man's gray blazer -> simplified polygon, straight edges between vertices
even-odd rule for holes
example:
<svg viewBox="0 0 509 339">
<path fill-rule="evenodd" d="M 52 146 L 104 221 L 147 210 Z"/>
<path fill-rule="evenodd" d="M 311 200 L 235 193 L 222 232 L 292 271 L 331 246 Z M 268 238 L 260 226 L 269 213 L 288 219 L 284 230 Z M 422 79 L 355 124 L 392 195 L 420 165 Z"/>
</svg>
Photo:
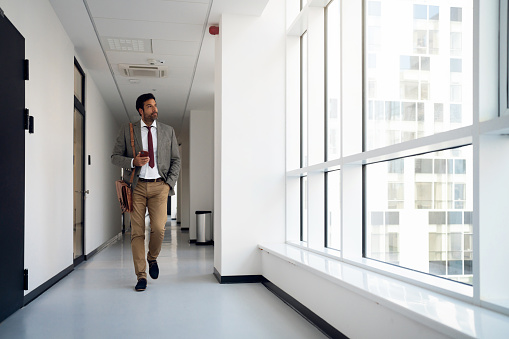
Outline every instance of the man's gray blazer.
<svg viewBox="0 0 509 339">
<path fill-rule="evenodd" d="M 178 149 L 178 145 L 174 130 L 171 126 L 166 125 L 157 121 L 157 163 L 159 174 L 171 187 L 169 195 L 175 195 L 174 189 L 179 173 L 181 165 L 181 161 Z M 130 130 L 128 122 L 120 128 L 111 157 L 112 164 L 124 168 L 124 178 L 127 183 L 132 175 L 131 161 L 134 157 L 130 141 Z M 135 153 L 143 151 L 141 132 L 141 121 L 136 121 L 133 125 Z M 132 185 L 133 191 L 138 181 L 141 167 L 135 167 L 135 173 Z"/>
</svg>

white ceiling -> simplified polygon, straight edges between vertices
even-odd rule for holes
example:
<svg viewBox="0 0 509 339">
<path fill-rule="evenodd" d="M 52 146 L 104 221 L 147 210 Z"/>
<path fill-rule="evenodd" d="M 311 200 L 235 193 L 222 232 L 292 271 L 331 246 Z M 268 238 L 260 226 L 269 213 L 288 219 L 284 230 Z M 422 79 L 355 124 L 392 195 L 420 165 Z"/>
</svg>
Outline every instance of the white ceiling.
<svg viewBox="0 0 509 339">
<path fill-rule="evenodd" d="M 185 116 L 191 110 L 213 110 L 214 64 L 214 55 L 215 37 L 208 34 L 208 27 L 219 22 L 221 14 L 226 13 L 259 16 L 269 0 L 49 0 L 75 47 L 77 58 L 97 85 L 111 111 L 119 122 L 135 121 L 140 118 L 135 108 L 135 100 L 140 94 L 151 92 L 155 95 L 159 110 L 159 120 L 173 126 L 179 136 Z M 149 59 L 162 60 L 156 64 L 168 67 L 168 78 L 152 78 L 144 77 L 130 78 L 122 76 L 118 68 L 119 63 L 142 65 L 149 65 Z M 109 48 L 108 38 L 123 39 L 148 39 L 149 43 L 145 43 L 146 52 L 132 51 L 114 51 Z M 138 79 L 138 83 L 132 84 L 129 79 Z"/>
</svg>

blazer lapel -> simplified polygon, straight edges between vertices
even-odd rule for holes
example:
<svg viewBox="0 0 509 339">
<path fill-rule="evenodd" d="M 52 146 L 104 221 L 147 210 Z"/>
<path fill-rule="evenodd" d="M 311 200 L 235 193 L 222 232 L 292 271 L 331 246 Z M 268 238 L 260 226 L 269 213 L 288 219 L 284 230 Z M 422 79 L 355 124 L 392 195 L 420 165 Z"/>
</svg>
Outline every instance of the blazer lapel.
<svg viewBox="0 0 509 339">
<path fill-rule="evenodd" d="M 160 123 L 158 121 L 156 130 L 157 132 L 157 159 L 160 160 L 161 149 L 162 139 L 162 135 Z M 158 162 L 159 164 L 159 161 Z"/>
<path fill-rule="evenodd" d="M 133 123 L 133 127 L 135 143 L 135 149 L 138 152 L 144 149 L 143 148 L 141 133 L 141 125 L 140 121 L 136 121 L 138 122 Z"/>
</svg>

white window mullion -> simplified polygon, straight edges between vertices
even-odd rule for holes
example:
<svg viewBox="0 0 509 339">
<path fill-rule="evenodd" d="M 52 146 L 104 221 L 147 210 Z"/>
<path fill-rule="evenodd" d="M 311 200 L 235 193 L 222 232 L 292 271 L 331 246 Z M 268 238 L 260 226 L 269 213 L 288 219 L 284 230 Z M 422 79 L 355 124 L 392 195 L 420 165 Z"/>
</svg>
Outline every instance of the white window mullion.
<svg viewBox="0 0 509 339">
<path fill-rule="evenodd" d="M 503 54 L 497 54 L 497 48 L 507 49 L 502 37 L 507 34 L 507 29 L 499 19 L 503 17 L 502 10 L 499 5 L 508 1 L 489 0 L 474 0 L 474 8 L 474 100 L 474 183 L 474 233 L 473 237 L 474 257 L 474 303 L 479 304 L 488 303 L 505 307 L 505 312 L 509 313 L 509 294 L 504 286 L 504 280 L 509 277 L 505 270 L 499 270 L 494 267 L 493 262 L 506 262 L 509 252 L 500 249 L 505 248 L 503 238 L 507 236 L 505 217 L 497 206 L 507 206 L 507 195 L 502 193 L 507 186 L 506 181 L 500 180 L 509 169 L 509 162 L 504 160 L 509 148 L 506 137 L 498 135 L 479 135 L 479 123 L 496 118 L 504 113 L 508 103 L 502 104 L 502 100 L 507 101 L 502 92 L 498 93 L 500 85 L 507 80 L 507 65 L 503 65 L 503 59 L 498 60 Z M 503 74 L 499 66 L 506 69 Z M 507 7 L 505 13 L 507 19 Z"/>
<path fill-rule="evenodd" d="M 481 275 L 480 265 L 481 261 L 480 250 L 480 201 L 479 197 L 480 185 L 479 167 L 480 155 L 479 151 L 480 147 L 480 140 L 478 128 L 474 128 L 472 144 L 473 148 L 473 211 L 472 215 L 473 221 L 473 258 L 472 267 L 473 279 L 472 283 L 473 291 L 473 303 L 479 305 L 481 301 Z M 477 74 L 480 70 L 479 50 L 478 52 L 480 33 L 479 35 L 480 19 L 479 12 L 480 0 L 473 0 L 473 7 L 473 71 L 474 79 L 478 78 Z M 479 110 L 479 82 L 474 80 L 473 83 L 473 124 L 479 126 L 480 117 Z"/>
<path fill-rule="evenodd" d="M 344 160 L 346 156 L 362 153 L 362 134 L 363 80 L 362 76 L 363 72 L 363 1 L 353 0 L 341 0 L 341 39 L 341 101 L 340 105 L 341 127 L 341 154 L 341 223 L 342 227 L 341 242 L 341 257 L 359 261 L 362 256 L 362 166 L 358 163 L 348 163 Z"/>
<path fill-rule="evenodd" d="M 508 89 L 509 74 L 508 71 L 508 28 L 508 24 L 509 8 L 507 1 L 501 0 L 500 3 L 500 38 L 499 53 L 500 51 L 499 59 L 500 57 L 499 65 L 500 69 L 499 71 L 500 77 L 499 81 L 500 95 L 499 94 L 500 101 L 499 105 L 500 115 L 501 116 L 509 114 Z"/>
</svg>

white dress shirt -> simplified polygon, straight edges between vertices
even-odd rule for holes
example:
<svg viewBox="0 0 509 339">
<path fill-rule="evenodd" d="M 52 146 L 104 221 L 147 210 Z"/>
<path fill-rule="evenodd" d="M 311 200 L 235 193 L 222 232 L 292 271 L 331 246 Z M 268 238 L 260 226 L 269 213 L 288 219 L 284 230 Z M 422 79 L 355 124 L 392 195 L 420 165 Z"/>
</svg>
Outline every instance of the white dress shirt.
<svg viewBox="0 0 509 339">
<path fill-rule="evenodd" d="M 151 126 L 150 131 L 152 135 L 153 146 L 154 158 L 154 166 L 155 167 L 151 168 L 148 163 L 141 167 L 141 169 L 139 177 L 146 179 L 155 179 L 160 178 L 157 165 L 157 123 L 158 122 L 154 121 Z M 142 142 L 143 150 L 148 152 L 148 134 L 149 130 L 143 120 L 141 120 L 141 128 Z M 133 164 L 134 158 L 131 166 L 134 168 Z"/>
</svg>

